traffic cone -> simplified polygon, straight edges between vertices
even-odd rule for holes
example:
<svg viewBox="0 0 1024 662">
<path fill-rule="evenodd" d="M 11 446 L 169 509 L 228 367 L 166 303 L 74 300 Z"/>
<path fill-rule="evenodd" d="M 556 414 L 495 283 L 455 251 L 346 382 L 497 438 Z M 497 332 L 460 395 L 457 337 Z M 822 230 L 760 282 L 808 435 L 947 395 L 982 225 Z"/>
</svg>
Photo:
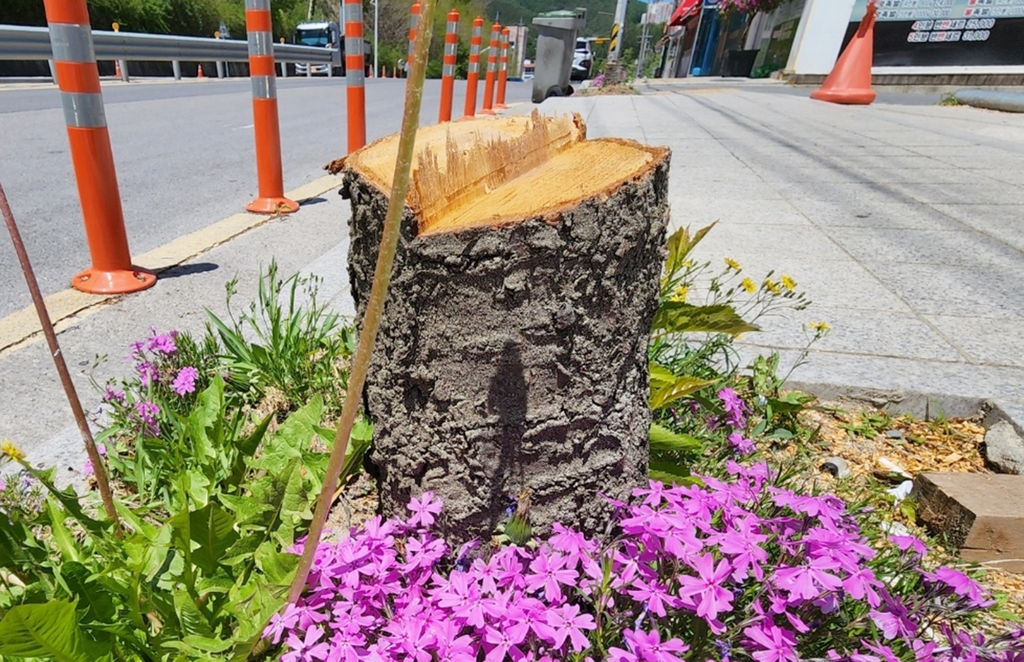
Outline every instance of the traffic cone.
<svg viewBox="0 0 1024 662">
<path fill-rule="evenodd" d="M 832 71 L 820 87 L 809 96 L 813 99 L 841 104 L 864 105 L 872 103 L 876 97 L 876 93 L 871 87 L 871 70 L 873 58 L 873 38 L 876 10 L 875 2 L 869 2 L 865 16 L 852 39 L 841 55 Z"/>
<path fill-rule="evenodd" d="M 197 79 L 201 79 L 205 78 L 202 65 L 200 63 L 198 66 L 197 75 Z"/>
<path fill-rule="evenodd" d="M 119 61 L 115 59 L 115 77 L 119 79 L 122 77 L 122 74 Z"/>
</svg>

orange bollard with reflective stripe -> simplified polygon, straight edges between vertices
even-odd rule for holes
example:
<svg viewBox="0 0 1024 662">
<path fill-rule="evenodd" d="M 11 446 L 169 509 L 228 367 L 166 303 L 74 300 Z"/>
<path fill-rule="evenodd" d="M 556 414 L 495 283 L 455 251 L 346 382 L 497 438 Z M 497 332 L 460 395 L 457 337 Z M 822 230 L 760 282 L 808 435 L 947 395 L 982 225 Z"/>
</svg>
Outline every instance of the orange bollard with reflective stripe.
<svg viewBox="0 0 1024 662">
<path fill-rule="evenodd" d="M 494 23 L 491 28 L 487 62 L 487 67 L 481 113 L 486 114 L 495 114 L 493 108 L 493 104 L 496 75 L 501 27 L 498 23 Z"/>
<path fill-rule="evenodd" d="M 473 20 L 471 35 L 464 114 L 464 119 L 474 117 L 476 104 L 477 91 L 479 76 L 479 58 L 482 42 L 482 34 L 484 21 L 482 17 L 478 17 Z"/>
<path fill-rule="evenodd" d="M 421 4 L 418 0 L 411 6 L 410 24 L 406 67 L 406 71 L 411 71 L 413 56 L 414 45 L 416 37 L 421 8 Z"/>
<path fill-rule="evenodd" d="M 258 197 L 245 207 L 248 211 L 258 213 L 290 213 L 298 210 L 300 204 L 284 197 L 281 146 L 276 89 L 276 69 L 273 52 L 272 20 L 269 0 L 245 0 L 250 72 L 253 97 L 253 107 L 258 186 Z"/>
<path fill-rule="evenodd" d="M 497 82 L 497 89 L 495 109 L 506 109 L 505 101 L 505 97 L 507 81 L 508 57 L 510 34 L 509 28 L 503 28 L 501 32 L 500 41 L 500 51 Z"/>
<path fill-rule="evenodd" d="M 156 275 L 132 265 L 115 168 L 105 116 L 86 0 L 44 0 L 56 73 L 60 91 L 91 261 L 91 267 L 73 277 L 72 286 L 81 291 L 99 294 L 119 294 L 143 290 L 155 284 Z"/>
<path fill-rule="evenodd" d="M 440 109 L 439 114 L 439 122 L 451 121 L 458 40 L 458 34 L 459 12 L 453 9 L 448 13 L 444 46 Z"/>
<path fill-rule="evenodd" d="M 365 145 L 366 139 L 364 58 L 362 0 L 343 0 L 344 39 L 347 92 L 348 148 L 349 153 L 359 149 Z"/>
</svg>

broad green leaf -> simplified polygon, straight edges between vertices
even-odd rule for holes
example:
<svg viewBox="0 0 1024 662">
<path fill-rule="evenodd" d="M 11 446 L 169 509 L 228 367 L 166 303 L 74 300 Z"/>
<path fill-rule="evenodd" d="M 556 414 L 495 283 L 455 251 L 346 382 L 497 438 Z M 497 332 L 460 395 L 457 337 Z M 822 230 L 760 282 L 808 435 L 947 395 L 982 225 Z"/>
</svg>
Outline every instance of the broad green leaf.
<svg viewBox="0 0 1024 662">
<path fill-rule="evenodd" d="M 277 546 L 269 541 L 260 546 L 256 552 L 255 557 L 257 563 L 270 583 L 284 585 L 289 585 L 295 573 L 299 559 L 299 555 L 278 551 Z"/>
<path fill-rule="evenodd" d="M 91 573 L 87 567 L 81 563 L 71 561 L 63 563 L 60 568 L 60 574 L 71 594 L 77 597 L 80 603 L 88 607 L 87 615 L 89 620 L 100 622 L 106 622 L 113 618 L 115 611 L 115 607 L 112 594 L 105 588 L 92 578 Z"/>
<path fill-rule="evenodd" d="M 651 452 L 664 451 L 669 451 L 691 453 L 696 453 L 701 451 L 703 447 L 701 441 L 691 436 L 678 433 L 652 422 L 649 439 Z"/>
<path fill-rule="evenodd" d="M 667 243 L 668 254 L 666 262 L 666 270 L 669 274 L 673 274 L 680 269 L 682 264 L 693 249 L 718 222 L 713 223 L 699 230 L 691 237 L 689 233 L 689 226 L 679 229 L 668 238 Z"/>
<path fill-rule="evenodd" d="M 214 503 L 210 503 L 198 510 L 179 513 L 170 521 L 176 532 L 175 538 L 177 546 L 185 553 L 187 560 L 208 574 L 212 574 L 224 558 L 224 554 L 238 538 L 238 534 L 234 530 L 235 519 L 220 506 Z"/>
<path fill-rule="evenodd" d="M 186 590 L 180 589 L 173 592 L 175 612 L 180 625 L 182 634 L 187 635 L 197 635 L 201 637 L 212 637 L 214 633 L 207 620 Z"/>
<path fill-rule="evenodd" d="M 104 645 L 88 639 L 79 624 L 74 604 L 63 600 L 58 600 L 43 604 L 33 604 L 17 606 L 11 609 L 0 622 L 0 655 L 16 658 L 43 658 L 60 662 L 96 662 L 109 656 L 111 652 L 111 644 Z"/>
<path fill-rule="evenodd" d="M 245 476 L 248 466 L 248 461 L 255 455 L 256 451 L 263 440 L 270 425 L 274 418 L 274 414 L 268 414 L 256 427 L 254 431 L 247 437 L 236 442 L 237 455 L 233 458 L 231 472 L 227 482 L 228 488 L 237 489 Z"/>
<path fill-rule="evenodd" d="M 70 486 L 63 490 L 58 489 L 53 481 L 55 469 L 51 468 L 44 470 L 39 470 L 27 464 L 23 467 L 45 487 L 50 494 L 60 503 L 70 517 L 74 518 L 80 525 L 91 533 L 102 535 L 108 526 L 108 522 L 96 520 L 86 515 L 79 501 L 80 497 Z"/>
<path fill-rule="evenodd" d="M 669 385 L 675 381 L 676 375 L 666 368 L 657 363 L 652 361 L 649 365 L 650 382 L 651 390 L 657 390 Z"/>
<path fill-rule="evenodd" d="M 48 557 L 47 550 L 40 545 L 31 528 L 23 523 L 11 521 L 4 512 L 0 509 L 0 568 L 7 568 L 13 570 L 38 568 Z"/>
<path fill-rule="evenodd" d="M 675 377 L 673 381 L 656 389 L 652 387 L 652 391 L 650 399 L 650 407 L 654 410 L 661 409 L 678 400 L 715 383 L 715 380 L 705 380 L 689 376 Z"/>
<path fill-rule="evenodd" d="M 659 461 L 651 460 L 649 467 L 649 477 L 669 485 L 673 484 L 686 485 L 692 484 L 697 481 L 689 474 L 689 470 L 675 462 L 667 461 Z"/>
<path fill-rule="evenodd" d="M 652 327 L 654 331 L 663 331 L 667 333 L 692 333 L 696 332 L 717 333 L 725 333 L 733 335 L 761 330 L 757 326 L 744 321 L 731 306 L 721 304 L 706 306 L 698 306 L 679 301 L 669 301 L 663 303 L 655 315 Z"/>
</svg>

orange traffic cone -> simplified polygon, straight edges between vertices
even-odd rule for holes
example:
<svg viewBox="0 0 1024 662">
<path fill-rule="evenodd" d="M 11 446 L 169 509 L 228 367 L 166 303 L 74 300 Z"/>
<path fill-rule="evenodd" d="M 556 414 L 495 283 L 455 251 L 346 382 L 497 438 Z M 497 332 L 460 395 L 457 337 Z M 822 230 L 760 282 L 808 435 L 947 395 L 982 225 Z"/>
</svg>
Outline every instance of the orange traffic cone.
<svg viewBox="0 0 1024 662">
<path fill-rule="evenodd" d="M 115 59 L 115 77 L 119 79 L 122 77 L 122 74 L 119 61 Z"/>
<path fill-rule="evenodd" d="M 197 75 L 197 79 L 201 79 L 205 78 L 202 65 L 200 63 L 198 66 Z"/>
<path fill-rule="evenodd" d="M 876 93 L 871 87 L 871 70 L 873 58 L 873 38 L 876 10 L 875 2 L 869 1 L 866 14 L 849 44 L 841 55 L 832 71 L 820 87 L 809 96 L 813 99 L 841 104 L 866 105 L 872 103 L 876 97 Z"/>
</svg>

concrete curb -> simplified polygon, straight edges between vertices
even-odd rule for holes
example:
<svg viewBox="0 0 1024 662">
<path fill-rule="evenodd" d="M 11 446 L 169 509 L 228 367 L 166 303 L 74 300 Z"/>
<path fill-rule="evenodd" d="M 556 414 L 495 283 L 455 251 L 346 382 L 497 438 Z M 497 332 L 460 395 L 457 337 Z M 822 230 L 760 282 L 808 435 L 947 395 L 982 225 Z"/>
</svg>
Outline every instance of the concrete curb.
<svg viewBox="0 0 1024 662">
<path fill-rule="evenodd" d="M 961 104 L 982 108 L 1007 112 L 1024 113 L 1024 93 L 976 89 L 958 90 L 952 97 Z"/>
</svg>

